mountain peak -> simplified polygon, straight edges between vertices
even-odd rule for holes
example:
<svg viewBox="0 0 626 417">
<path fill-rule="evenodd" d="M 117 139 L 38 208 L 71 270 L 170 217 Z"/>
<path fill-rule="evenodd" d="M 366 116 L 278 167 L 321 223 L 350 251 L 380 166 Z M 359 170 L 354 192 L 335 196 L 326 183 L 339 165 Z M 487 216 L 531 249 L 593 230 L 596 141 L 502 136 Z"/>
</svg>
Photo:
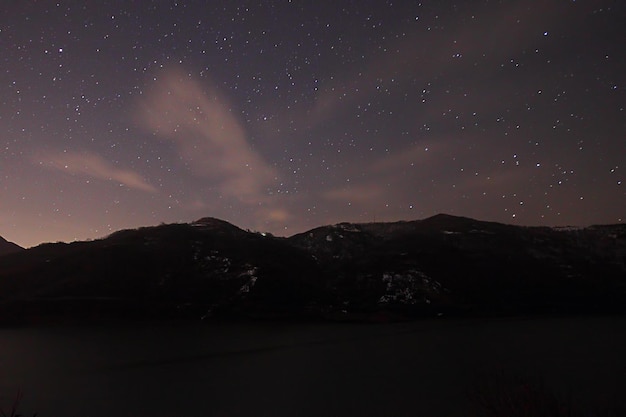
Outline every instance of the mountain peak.
<svg viewBox="0 0 626 417">
<path fill-rule="evenodd" d="M 476 221 L 475 219 L 467 218 L 469 217 L 457 216 L 445 213 L 439 213 L 424 219 L 421 221 L 458 221 L 467 220 Z"/>
<path fill-rule="evenodd" d="M 195 227 L 199 227 L 206 230 L 220 231 L 240 232 L 244 232 L 243 230 L 236 226 L 226 221 L 217 218 L 211 217 L 203 217 L 189 224 Z"/>
<path fill-rule="evenodd" d="M 482 221 L 467 217 L 458 216 L 442 213 L 440 213 L 420 221 L 421 226 L 427 226 L 434 229 L 455 229 L 480 228 L 497 225 L 498 223 Z"/>
<path fill-rule="evenodd" d="M 20 246 L 12 242 L 8 241 L 2 237 L 0 235 L 0 256 L 3 255 L 20 251 L 25 249 Z"/>
</svg>

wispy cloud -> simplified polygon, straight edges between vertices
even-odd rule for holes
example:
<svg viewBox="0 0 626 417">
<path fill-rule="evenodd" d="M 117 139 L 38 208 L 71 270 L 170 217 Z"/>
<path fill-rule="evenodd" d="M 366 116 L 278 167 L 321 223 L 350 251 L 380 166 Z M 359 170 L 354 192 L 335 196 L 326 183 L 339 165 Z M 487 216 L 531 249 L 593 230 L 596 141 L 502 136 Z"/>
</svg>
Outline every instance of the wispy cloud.
<svg viewBox="0 0 626 417">
<path fill-rule="evenodd" d="M 381 199 L 384 194 L 384 191 L 381 185 L 373 182 L 367 182 L 369 183 L 358 184 L 341 188 L 332 189 L 324 193 L 324 198 L 334 201 L 355 203 L 364 204 L 370 204 Z"/>
<path fill-rule="evenodd" d="M 248 143 L 245 130 L 234 114 L 227 100 L 219 94 L 217 90 L 208 84 L 197 82 L 185 73 L 177 69 L 170 68 L 159 74 L 156 86 L 140 104 L 139 121 L 147 129 L 155 133 L 161 138 L 174 143 L 180 156 L 191 169 L 194 174 L 210 180 L 222 195 L 234 198 L 246 204 L 256 204 L 267 201 L 265 190 L 275 182 L 278 175 L 275 169 L 264 160 Z"/>
<path fill-rule="evenodd" d="M 348 202 L 358 204 L 365 208 L 378 205 L 383 201 L 393 201 L 393 194 L 401 190 L 405 192 L 413 185 L 421 181 L 425 181 L 427 177 L 444 166 L 448 154 L 454 146 L 454 140 L 438 142 L 424 143 L 417 145 L 411 145 L 377 158 L 369 162 L 367 175 L 363 176 L 349 184 L 327 190 L 323 195 L 325 199 L 331 201 Z M 360 166 L 353 166 L 353 177 L 359 177 Z"/>
<path fill-rule="evenodd" d="M 358 209 L 359 214 L 376 213 L 378 217 L 390 219 L 406 217 L 406 208 L 415 209 L 416 215 L 421 216 L 458 209 L 460 213 L 469 213 L 473 208 L 470 198 L 479 198 L 484 195 L 501 195 L 513 193 L 517 190 L 522 189 L 532 180 L 534 166 L 518 166 L 514 164 L 505 164 L 494 168 L 484 162 L 479 153 L 474 150 L 467 150 L 462 141 L 451 137 L 446 137 L 439 141 L 410 145 L 370 161 L 367 175 L 358 175 L 359 169 L 355 166 L 352 177 L 356 179 L 347 184 L 332 188 L 321 193 L 321 197 L 330 204 L 341 204 L 334 209 L 351 216 L 351 210 Z M 468 168 L 455 173 L 447 173 L 450 169 L 450 165 L 457 165 L 455 161 L 460 151 L 472 156 L 473 164 L 459 166 Z M 499 204 L 491 210 L 502 209 Z"/>
<path fill-rule="evenodd" d="M 483 108 L 500 108 L 506 89 L 493 88 L 500 82 L 487 71 L 494 71 L 478 65 L 485 58 L 484 51 L 488 50 L 490 59 L 510 60 L 511 51 L 535 47 L 547 27 L 556 31 L 577 25 L 585 15 L 582 10 L 590 5 L 577 7 L 575 14 L 564 20 L 560 14 L 562 10 L 558 2 L 546 2 L 541 4 L 541 13 L 536 13 L 536 9 L 523 0 L 517 0 L 483 10 L 476 9 L 471 19 L 460 19 L 452 14 L 440 23 L 448 30 L 408 29 L 405 37 L 388 39 L 365 61 L 353 66 L 345 66 L 319 85 L 313 106 L 298 114 L 290 116 L 289 121 L 296 120 L 299 127 L 315 127 L 327 124 L 331 120 L 343 117 L 357 105 L 379 100 L 380 94 L 385 88 L 430 90 L 429 85 L 444 74 L 448 78 L 461 77 L 466 80 L 473 79 L 485 87 L 480 89 L 480 98 L 485 101 Z M 420 110 L 419 116 L 423 119 L 442 113 L 436 95 L 429 97 L 429 105 L 425 107 L 430 114 L 424 114 L 424 108 Z M 449 102 L 449 97 L 441 97 L 442 106 Z M 483 99 L 486 90 L 491 96 Z"/>
<path fill-rule="evenodd" d="M 91 178 L 108 181 L 113 181 L 133 189 L 154 193 L 158 190 L 136 172 L 128 169 L 119 168 L 99 155 L 87 152 L 54 152 L 52 153 L 40 154 L 33 158 L 34 162 L 46 168 L 57 170 L 73 175 L 80 175 Z"/>
</svg>

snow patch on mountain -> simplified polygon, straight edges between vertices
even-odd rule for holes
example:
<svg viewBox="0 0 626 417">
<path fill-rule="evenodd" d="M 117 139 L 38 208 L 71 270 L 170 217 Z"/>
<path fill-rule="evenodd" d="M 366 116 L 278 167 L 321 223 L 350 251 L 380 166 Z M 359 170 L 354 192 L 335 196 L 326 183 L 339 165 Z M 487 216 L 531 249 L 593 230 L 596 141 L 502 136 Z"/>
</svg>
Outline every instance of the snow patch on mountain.
<svg viewBox="0 0 626 417">
<path fill-rule="evenodd" d="M 385 292 L 378 300 L 378 304 L 402 304 L 406 305 L 425 304 L 430 304 L 432 298 L 440 294 L 442 290 L 442 285 L 437 281 L 431 278 L 423 272 L 413 269 L 401 273 L 385 272 L 382 276 L 382 282 L 386 285 Z"/>
<path fill-rule="evenodd" d="M 244 278 L 248 277 L 248 281 L 242 285 L 239 291 L 240 294 L 245 294 L 250 293 L 255 285 L 258 278 L 257 276 L 258 268 L 256 267 L 250 267 L 250 269 L 239 275 L 239 278 Z"/>
<path fill-rule="evenodd" d="M 195 260 L 198 262 L 200 268 L 205 271 L 210 271 L 213 273 L 221 274 L 225 274 L 229 272 L 231 267 L 231 260 L 227 257 L 220 255 L 219 251 L 215 250 L 211 250 L 208 255 L 202 255 L 201 251 L 197 251 L 194 255 Z"/>
</svg>

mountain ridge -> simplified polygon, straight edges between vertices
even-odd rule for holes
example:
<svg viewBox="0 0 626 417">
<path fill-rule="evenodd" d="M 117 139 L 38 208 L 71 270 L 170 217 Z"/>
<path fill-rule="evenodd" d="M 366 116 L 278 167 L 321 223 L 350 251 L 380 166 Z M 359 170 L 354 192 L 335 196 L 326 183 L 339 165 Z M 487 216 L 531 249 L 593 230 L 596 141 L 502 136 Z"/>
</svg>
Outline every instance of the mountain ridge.
<svg viewBox="0 0 626 417">
<path fill-rule="evenodd" d="M 20 246 L 12 242 L 8 241 L 1 236 L 0 237 L 0 256 L 7 254 L 18 252 L 25 249 Z"/>
<path fill-rule="evenodd" d="M 247 231 L 223 220 L 206 217 L 190 223 L 167 224 L 118 231 L 98 240 L 68 243 L 48 243 L 0 257 L 0 322 L 45 320 L 51 318 L 184 318 L 285 317 L 371 320 L 382 315 L 407 318 L 438 315 L 551 313 L 623 311 L 626 304 L 626 225 L 599 225 L 586 228 L 560 230 L 547 227 L 524 227 L 441 214 L 426 219 L 402 222 L 345 223 L 323 226 L 288 237 L 275 237 L 269 234 Z"/>
</svg>

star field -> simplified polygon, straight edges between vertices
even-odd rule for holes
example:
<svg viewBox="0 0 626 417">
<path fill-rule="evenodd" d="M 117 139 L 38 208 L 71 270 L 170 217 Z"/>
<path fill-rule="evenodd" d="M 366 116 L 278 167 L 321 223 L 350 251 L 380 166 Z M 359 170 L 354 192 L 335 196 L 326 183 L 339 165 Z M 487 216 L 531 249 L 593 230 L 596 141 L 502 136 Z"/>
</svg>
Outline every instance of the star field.
<svg viewBox="0 0 626 417">
<path fill-rule="evenodd" d="M 0 235 L 21 245 L 32 246 L 43 242 L 98 238 L 120 229 L 174 222 L 186 222 L 207 216 L 222 218 L 244 228 L 289 235 L 323 224 L 420 219 L 440 212 L 522 225 L 582 225 L 623 222 L 626 215 L 626 57 L 624 52 L 626 5 L 612 1 L 468 1 L 462 2 L 360 1 L 285 1 L 200 1 L 14 2 L 0 7 Z"/>
</svg>

